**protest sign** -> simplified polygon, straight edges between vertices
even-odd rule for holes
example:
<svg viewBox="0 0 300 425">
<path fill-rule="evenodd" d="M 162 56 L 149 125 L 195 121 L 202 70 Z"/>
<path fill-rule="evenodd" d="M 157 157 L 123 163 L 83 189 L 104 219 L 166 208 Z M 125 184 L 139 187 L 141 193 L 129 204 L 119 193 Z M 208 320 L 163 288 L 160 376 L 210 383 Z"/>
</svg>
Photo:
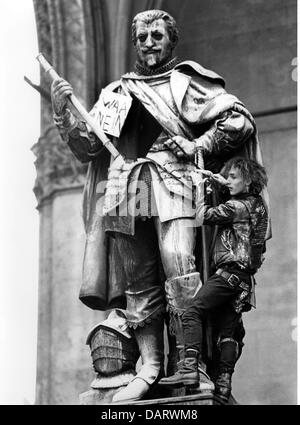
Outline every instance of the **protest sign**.
<svg viewBox="0 0 300 425">
<path fill-rule="evenodd" d="M 106 133 L 115 137 L 119 137 L 123 126 L 132 103 L 131 97 L 119 94 L 106 89 L 102 89 L 99 99 L 92 113 L 95 117 L 100 125 L 101 129 Z"/>
</svg>

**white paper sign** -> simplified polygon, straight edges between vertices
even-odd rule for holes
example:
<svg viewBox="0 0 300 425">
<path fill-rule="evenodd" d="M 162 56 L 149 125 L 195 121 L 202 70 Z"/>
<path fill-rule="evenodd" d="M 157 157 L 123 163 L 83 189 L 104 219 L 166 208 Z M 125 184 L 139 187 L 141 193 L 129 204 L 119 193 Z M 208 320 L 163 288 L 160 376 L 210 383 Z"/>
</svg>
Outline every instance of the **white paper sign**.
<svg viewBox="0 0 300 425">
<path fill-rule="evenodd" d="M 112 136 L 119 137 L 126 118 L 132 103 L 132 98 L 129 96 L 122 95 L 111 91 L 106 89 L 102 89 L 99 99 L 97 103 L 97 109 L 95 117 L 99 123 L 102 130 Z"/>
</svg>

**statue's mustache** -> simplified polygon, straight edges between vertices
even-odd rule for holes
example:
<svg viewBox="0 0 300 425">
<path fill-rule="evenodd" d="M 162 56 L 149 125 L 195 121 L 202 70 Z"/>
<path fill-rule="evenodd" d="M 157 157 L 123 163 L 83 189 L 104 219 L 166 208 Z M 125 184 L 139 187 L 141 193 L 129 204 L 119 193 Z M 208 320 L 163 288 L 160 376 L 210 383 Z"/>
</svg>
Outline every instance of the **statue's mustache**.
<svg viewBox="0 0 300 425">
<path fill-rule="evenodd" d="M 160 52 L 160 49 L 158 48 L 154 49 L 156 48 L 152 48 L 148 49 L 142 49 L 142 52 L 145 53 L 155 53 Z"/>
</svg>

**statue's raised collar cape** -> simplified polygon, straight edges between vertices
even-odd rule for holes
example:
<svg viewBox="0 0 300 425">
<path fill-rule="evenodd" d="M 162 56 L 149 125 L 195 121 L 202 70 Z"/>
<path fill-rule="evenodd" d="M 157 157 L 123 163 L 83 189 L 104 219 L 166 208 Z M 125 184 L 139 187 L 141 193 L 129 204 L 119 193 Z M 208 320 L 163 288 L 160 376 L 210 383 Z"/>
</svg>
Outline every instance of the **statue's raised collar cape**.
<svg viewBox="0 0 300 425">
<path fill-rule="evenodd" d="M 184 72 L 184 70 L 188 71 L 193 71 L 201 76 L 221 85 L 223 87 L 225 87 L 225 80 L 218 74 L 211 70 L 205 68 L 196 62 L 188 60 L 181 62 L 177 63 L 172 69 L 166 71 L 160 74 L 148 75 L 142 75 L 135 72 L 130 72 L 123 75 L 120 79 L 139 79 L 146 80 L 160 78 L 165 76 L 169 76 L 174 70 Z"/>
</svg>

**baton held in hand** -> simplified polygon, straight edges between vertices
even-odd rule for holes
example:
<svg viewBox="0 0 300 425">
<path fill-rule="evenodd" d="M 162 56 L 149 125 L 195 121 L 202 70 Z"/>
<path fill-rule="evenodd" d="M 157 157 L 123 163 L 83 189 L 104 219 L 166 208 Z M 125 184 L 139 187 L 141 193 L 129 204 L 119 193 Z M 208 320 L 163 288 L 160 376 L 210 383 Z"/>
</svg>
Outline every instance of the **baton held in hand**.
<svg viewBox="0 0 300 425">
<path fill-rule="evenodd" d="M 102 130 L 98 124 L 91 116 L 75 96 L 72 94 L 68 96 L 70 102 L 78 112 L 81 116 L 87 123 L 95 134 L 97 135 L 99 139 L 103 144 L 109 151 L 114 159 L 121 154 L 119 152 L 113 144 L 108 138 Z M 44 71 L 49 74 L 52 80 L 56 80 L 60 78 L 60 77 L 54 69 L 50 64 L 45 58 L 41 52 L 37 57 L 37 59 Z"/>
</svg>

